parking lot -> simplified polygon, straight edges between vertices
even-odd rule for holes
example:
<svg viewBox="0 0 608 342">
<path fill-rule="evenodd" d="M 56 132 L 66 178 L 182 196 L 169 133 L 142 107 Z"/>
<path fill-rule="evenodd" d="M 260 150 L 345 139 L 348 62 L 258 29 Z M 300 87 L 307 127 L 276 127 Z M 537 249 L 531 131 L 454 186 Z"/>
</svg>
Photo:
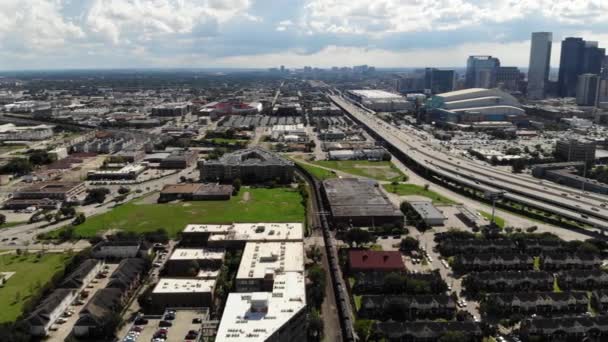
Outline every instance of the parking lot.
<svg viewBox="0 0 608 342">
<path fill-rule="evenodd" d="M 106 267 L 107 275 L 105 278 L 96 278 L 91 281 L 91 283 L 86 286 L 84 290 L 88 292 L 89 294 L 86 299 L 80 301 L 83 304 L 78 304 L 78 299 L 69 307 L 74 313 L 68 317 L 63 317 L 66 321 L 63 323 L 55 323 L 56 331 L 51 331 L 49 337 L 49 341 L 64 341 L 66 337 L 70 334 L 76 321 L 78 320 L 80 311 L 83 309 L 98 290 L 105 288 L 109 281 L 109 277 L 114 271 L 117 268 L 118 264 L 107 264 L 103 267 Z"/>
<path fill-rule="evenodd" d="M 162 316 L 145 316 L 141 319 L 136 320 L 125 335 L 119 341 L 129 342 L 142 341 L 146 342 L 151 341 L 196 341 L 201 332 L 201 325 L 200 321 L 194 321 L 198 319 L 204 320 L 208 318 L 208 311 L 201 309 L 180 309 L 175 311 L 171 316 L 171 310 L 167 310 Z M 196 331 L 197 335 L 189 334 L 190 331 Z M 168 323 L 172 326 L 165 326 L 162 322 Z M 146 324 L 137 324 L 147 322 Z"/>
</svg>

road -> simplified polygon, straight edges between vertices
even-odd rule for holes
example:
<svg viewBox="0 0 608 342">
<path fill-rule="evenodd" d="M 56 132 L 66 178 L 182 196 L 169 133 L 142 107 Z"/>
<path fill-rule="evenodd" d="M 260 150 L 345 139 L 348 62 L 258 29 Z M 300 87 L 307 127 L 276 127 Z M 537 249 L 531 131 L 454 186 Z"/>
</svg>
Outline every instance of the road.
<svg viewBox="0 0 608 342">
<path fill-rule="evenodd" d="M 533 207 L 602 229 L 608 226 L 608 210 L 604 207 L 608 200 L 608 196 L 581 192 L 557 184 L 539 180 L 525 175 L 517 175 L 494 168 L 457 156 L 448 154 L 429 142 L 430 138 L 426 134 L 411 127 L 407 127 L 401 130 L 387 124 L 368 111 L 363 110 L 346 100 L 337 96 L 329 96 L 335 103 L 357 120 L 421 167 L 449 181 L 485 192 L 495 193 L 506 190 L 505 199 Z"/>
<path fill-rule="evenodd" d="M 16 226 L 0 230 L 0 240 L 8 239 L 0 242 L 0 248 L 43 248 L 49 245 L 37 243 L 36 236 L 42 233 L 46 233 L 57 229 L 67 225 L 70 221 L 63 221 L 58 223 L 49 225 L 47 223 L 41 222 Z M 179 182 L 180 176 L 191 177 L 196 176 L 196 166 L 194 165 L 177 173 L 169 176 L 143 183 L 128 186 L 131 191 L 126 200 L 127 201 L 140 197 L 144 197 L 155 191 L 159 191 L 166 184 L 174 184 Z M 93 216 L 105 213 L 113 209 L 116 203 L 112 201 L 115 193 L 120 186 L 108 186 L 113 192 L 105 203 L 98 205 L 91 205 L 81 206 L 76 208 L 78 212 L 83 212 L 87 218 Z"/>
</svg>

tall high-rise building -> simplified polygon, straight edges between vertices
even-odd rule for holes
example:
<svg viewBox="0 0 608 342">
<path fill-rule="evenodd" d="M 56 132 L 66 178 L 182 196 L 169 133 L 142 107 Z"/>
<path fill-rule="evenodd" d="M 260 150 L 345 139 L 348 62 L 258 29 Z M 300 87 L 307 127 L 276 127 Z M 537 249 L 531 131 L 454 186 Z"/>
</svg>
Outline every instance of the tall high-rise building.
<svg viewBox="0 0 608 342">
<path fill-rule="evenodd" d="M 520 84 L 523 79 L 523 76 L 518 67 L 506 67 L 502 66 L 497 69 L 496 74 L 496 82 L 499 87 L 504 90 L 511 91 L 516 91 L 520 90 Z"/>
<path fill-rule="evenodd" d="M 542 99 L 545 97 L 550 67 L 550 63 L 552 42 L 552 33 L 548 32 L 532 32 L 530 57 L 528 73 L 528 79 L 527 94 L 529 99 Z"/>
<path fill-rule="evenodd" d="M 600 74 L 602 70 L 602 66 L 605 58 L 605 49 L 599 48 L 597 42 L 585 41 L 581 38 L 575 38 L 569 37 L 562 41 L 562 49 L 560 59 L 560 64 L 558 84 L 558 91 L 560 96 L 565 97 L 575 97 L 576 93 L 579 75 L 587 73 L 596 74 Z"/>
<path fill-rule="evenodd" d="M 500 63 L 499 59 L 491 56 L 470 56 L 467 61 L 467 67 L 465 79 L 465 88 L 494 88 L 496 85 L 496 74 L 499 67 L 500 67 Z"/>
<path fill-rule="evenodd" d="M 583 57 L 583 73 L 599 74 L 601 73 L 604 60 L 605 56 L 605 48 L 598 48 L 598 42 L 594 41 L 585 41 L 585 47 Z"/>
<path fill-rule="evenodd" d="M 446 92 L 453 91 L 455 86 L 455 70 L 441 70 L 433 68 L 426 68 L 424 80 L 425 80 L 425 89 L 430 89 L 432 93 L 436 94 Z"/>
<path fill-rule="evenodd" d="M 581 38 L 576 38 L 570 37 L 563 40 L 561 49 L 559 73 L 558 78 L 558 92 L 561 97 L 574 97 L 576 94 L 576 89 L 578 81 L 578 76 L 582 74 L 583 66 L 583 59 L 585 47 L 585 41 Z"/>
<path fill-rule="evenodd" d="M 585 74 L 579 75 L 578 80 L 576 94 L 576 101 L 577 105 L 586 106 L 596 106 L 598 102 L 598 99 L 600 91 L 600 77 L 599 75 L 587 73 Z"/>
</svg>

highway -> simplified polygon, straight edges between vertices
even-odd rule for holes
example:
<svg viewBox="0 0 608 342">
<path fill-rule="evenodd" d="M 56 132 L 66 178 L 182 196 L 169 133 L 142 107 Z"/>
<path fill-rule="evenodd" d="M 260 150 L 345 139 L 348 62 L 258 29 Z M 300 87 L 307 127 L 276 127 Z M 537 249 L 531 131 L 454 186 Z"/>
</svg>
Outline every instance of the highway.
<svg viewBox="0 0 608 342">
<path fill-rule="evenodd" d="M 484 192 L 493 192 L 506 191 L 503 198 L 548 212 L 601 229 L 608 229 L 608 211 L 605 207 L 608 203 L 608 197 L 597 194 L 591 194 L 524 175 L 517 175 L 480 164 L 458 156 L 447 154 L 439 148 L 432 145 L 425 134 L 413 128 L 399 129 L 388 124 L 376 117 L 375 113 L 363 109 L 343 98 L 338 96 L 330 96 L 333 102 L 344 110 L 358 121 L 423 168 L 451 182 L 469 187 Z"/>
</svg>

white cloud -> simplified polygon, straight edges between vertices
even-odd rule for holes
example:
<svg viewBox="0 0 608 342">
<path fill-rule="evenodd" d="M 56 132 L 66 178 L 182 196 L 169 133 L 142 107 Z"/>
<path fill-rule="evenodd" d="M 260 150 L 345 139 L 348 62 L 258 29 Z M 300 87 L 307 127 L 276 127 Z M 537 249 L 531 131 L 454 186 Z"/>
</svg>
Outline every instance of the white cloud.
<svg viewBox="0 0 608 342">
<path fill-rule="evenodd" d="M 608 1 L 600 0 L 501 0 L 483 1 L 461 0 L 416 0 L 412 1 L 392 0 L 310 0 L 305 7 L 305 14 L 301 22 L 303 30 L 308 33 L 323 32 L 379 35 L 387 33 L 452 30 L 464 27 L 488 23 L 502 23 L 532 15 L 545 17 L 562 23 L 581 25 L 604 22 L 608 17 Z"/>
<path fill-rule="evenodd" d="M 147 0 L 95 0 L 86 17 L 86 25 L 89 30 L 114 44 L 129 43 L 133 41 L 148 41 L 172 34 L 182 34 L 195 33 L 204 36 L 214 34 L 216 26 L 238 15 L 246 15 L 245 11 L 250 5 L 250 0 Z"/>
<path fill-rule="evenodd" d="M 29 50 L 42 50 L 52 48 L 57 48 L 63 46 L 67 40 L 84 37 L 84 33 L 80 28 L 70 21 L 66 20 L 61 13 L 63 2 L 59 0 L 2 0 L 0 3 L 0 44 L 4 49 Z"/>
</svg>

